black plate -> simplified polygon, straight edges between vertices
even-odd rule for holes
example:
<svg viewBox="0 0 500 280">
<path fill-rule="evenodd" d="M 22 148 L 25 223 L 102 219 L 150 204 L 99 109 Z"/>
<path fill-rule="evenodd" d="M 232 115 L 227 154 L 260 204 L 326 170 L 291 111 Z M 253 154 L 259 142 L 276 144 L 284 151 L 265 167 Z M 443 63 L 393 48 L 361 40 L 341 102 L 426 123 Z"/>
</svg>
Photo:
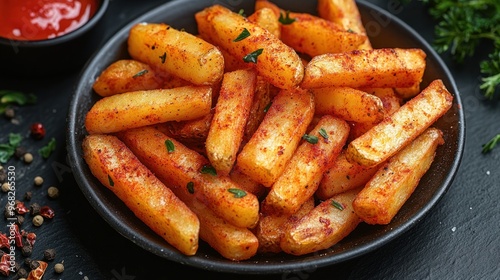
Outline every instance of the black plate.
<svg viewBox="0 0 500 280">
<path fill-rule="evenodd" d="M 364 254 L 382 246 L 411 228 L 424 217 L 446 192 L 451 184 L 459 166 L 464 147 L 465 125 L 460 97 L 455 83 L 445 64 L 426 41 L 407 25 L 391 14 L 367 2 L 359 1 L 358 5 L 369 36 L 374 47 L 422 48 L 427 54 L 427 68 L 424 75 L 423 88 L 435 79 L 441 79 L 455 98 L 451 109 L 434 125 L 443 131 L 446 143 L 438 149 L 436 159 L 430 169 L 422 179 L 419 186 L 391 223 L 386 226 L 369 226 L 363 223 L 350 235 L 336 245 L 326 250 L 298 257 L 284 254 L 266 255 L 258 255 L 247 261 L 233 262 L 223 258 L 206 244 L 201 242 L 198 252 L 195 256 L 184 256 L 168 244 L 145 225 L 116 197 L 95 179 L 83 159 L 81 144 L 85 135 L 84 120 L 86 113 L 99 98 L 92 90 L 92 84 L 101 71 L 118 59 L 127 58 L 126 41 L 130 27 L 137 22 L 164 22 L 178 29 L 184 28 L 187 32 L 196 33 L 194 13 L 205 7 L 216 3 L 224 5 L 235 11 L 242 9 L 249 15 L 253 10 L 253 1 L 173 1 L 152 10 L 127 25 L 114 36 L 89 60 L 82 73 L 70 106 L 68 121 L 67 147 L 74 175 L 82 191 L 90 203 L 105 220 L 122 235 L 144 249 L 169 260 L 212 271 L 248 273 L 279 273 L 293 271 L 302 271 L 341 262 Z M 293 11 L 315 13 L 316 1 L 296 1 L 276 0 L 275 3 L 281 7 Z"/>
</svg>

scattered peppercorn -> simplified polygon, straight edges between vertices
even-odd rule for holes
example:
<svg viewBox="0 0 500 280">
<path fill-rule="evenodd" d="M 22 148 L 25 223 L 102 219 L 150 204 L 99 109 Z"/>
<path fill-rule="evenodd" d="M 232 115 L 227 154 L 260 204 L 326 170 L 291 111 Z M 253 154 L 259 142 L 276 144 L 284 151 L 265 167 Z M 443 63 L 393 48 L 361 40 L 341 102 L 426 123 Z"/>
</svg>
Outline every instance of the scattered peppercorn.
<svg viewBox="0 0 500 280">
<path fill-rule="evenodd" d="M 38 227 L 42 225 L 44 221 L 44 219 L 41 215 L 38 215 L 34 216 L 32 220 L 33 224 L 33 225 Z"/>
<path fill-rule="evenodd" d="M 20 159 L 23 158 L 24 154 L 28 153 L 27 152 L 26 148 L 25 148 L 22 146 L 18 146 L 17 148 L 16 146 L 15 153 L 15 157 Z"/>
<path fill-rule="evenodd" d="M 47 192 L 49 197 L 55 199 L 53 198 L 57 198 L 59 195 L 59 191 L 57 187 L 52 186 L 48 188 Z"/>
<path fill-rule="evenodd" d="M 7 177 L 7 173 L 3 166 L 0 165 L 0 183 L 2 183 L 6 181 Z"/>
<path fill-rule="evenodd" d="M 64 267 L 63 263 L 57 263 L 56 265 L 55 263 L 54 270 L 55 272 L 59 274 L 63 272 L 64 271 Z"/>
<path fill-rule="evenodd" d="M 38 215 L 40 212 L 40 208 L 41 208 L 39 204 L 37 203 L 32 203 L 30 206 L 30 214 L 34 216 L 34 215 Z"/>
<path fill-rule="evenodd" d="M 41 176 L 37 176 L 34 178 L 34 182 L 35 186 L 40 186 L 42 185 L 44 181 L 42 177 Z"/>
<path fill-rule="evenodd" d="M 25 219 L 24 216 L 20 215 L 17 215 L 16 218 L 17 219 L 16 222 L 18 225 L 22 225 L 23 224 Z"/>
<path fill-rule="evenodd" d="M 51 248 L 50 249 L 46 249 L 44 252 L 44 259 L 48 261 L 51 261 L 55 259 L 56 254 L 55 249 Z"/>
<path fill-rule="evenodd" d="M 28 245 L 24 245 L 21 249 L 21 252 L 24 257 L 31 256 L 33 251 L 33 250 L 32 246 Z"/>
<path fill-rule="evenodd" d="M 26 278 L 28 275 L 28 273 L 26 269 L 21 267 L 17 272 L 17 278 L 18 276 L 19 280 L 23 279 L 27 279 Z"/>
<path fill-rule="evenodd" d="M 35 139 L 39 140 L 45 137 L 46 132 L 44 127 L 42 123 L 33 123 L 30 128 L 31 136 Z"/>
<path fill-rule="evenodd" d="M 32 199 L 32 193 L 31 191 L 27 191 L 24 195 L 23 198 L 24 196 L 24 200 L 29 201 Z"/>
<path fill-rule="evenodd" d="M 1 187 L 1 190 L 4 192 L 9 192 L 10 190 L 10 184 L 8 182 L 4 182 Z"/>
<path fill-rule="evenodd" d="M 15 111 L 12 107 L 9 107 L 5 108 L 4 114 L 7 119 L 13 119 L 15 116 Z"/>
<path fill-rule="evenodd" d="M 28 265 L 31 270 L 35 270 L 36 269 L 40 266 L 40 263 L 39 262 L 35 260 L 29 259 Z"/>
<path fill-rule="evenodd" d="M 33 160 L 33 155 L 30 153 L 25 153 L 23 157 L 24 162 L 27 163 L 31 163 Z"/>
</svg>

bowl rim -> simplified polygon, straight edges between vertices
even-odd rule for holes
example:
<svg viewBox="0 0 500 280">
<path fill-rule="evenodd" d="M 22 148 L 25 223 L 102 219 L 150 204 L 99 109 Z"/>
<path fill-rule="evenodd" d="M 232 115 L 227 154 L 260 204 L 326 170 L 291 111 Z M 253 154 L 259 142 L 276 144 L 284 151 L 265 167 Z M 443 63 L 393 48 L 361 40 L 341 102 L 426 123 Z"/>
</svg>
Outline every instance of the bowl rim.
<svg viewBox="0 0 500 280">
<path fill-rule="evenodd" d="M 0 45 L 14 45 L 17 47 L 25 47 L 34 48 L 41 47 L 52 46 L 64 43 L 72 40 L 81 36 L 94 27 L 100 20 L 103 16 L 107 10 L 110 0 L 97 0 L 98 8 L 93 16 L 84 24 L 78 28 L 64 35 L 49 39 L 39 40 L 19 40 L 6 38 L 0 36 Z"/>
<path fill-rule="evenodd" d="M 268 263 L 264 261 L 232 262 L 228 263 L 221 260 L 216 260 L 202 256 L 186 256 L 174 250 L 167 252 L 162 248 L 158 248 L 146 240 L 141 240 L 133 229 L 127 228 L 119 218 L 109 209 L 100 205 L 100 201 L 96 200 L 96 192 L 87 181 L 81 170 L 86 167 L 79 153 L 77 135 L 73 130 L 77 124 L 76 114 L 78 110 L 78 93 L 83 84 L 81 79 L 95 62 L 96 53 L 89 59 L 82 71 L 72 99 L 70 105 L 67 121 L 68 126 L 66 143 L 71 166 L 73 173 L 82 192 L 94 209 L 100 214 L 103 219 L 123 236 L 145 250 L 171 261 L 189 265 L 197 268 L 220 272 L 232 273 L 269 274 L 303 271 L 340 263 L 373 251 L 388 243 L 413 227 L 437 204 L 450 187 L 455 177 L 461 162 L 464 151 L 465 139 L 465 120 L 461 98 L 455 81 L 447 66 L 442 59 L 426 40 L 412 28 L 396 16 L 370 2 L 363 0 L 357 0 L 357 3 L 367 9 L 373 10 L 390 19 L 407 31 L 422 45 L 426 52 L 436 58 L 436 63 L 441 69 L 449 80 L 450 91 L 454 93 L 454 101 L 458 107 L 457 114 L 458 121 L 457 128 L 457 150 L 449 170 L 440 186 L 428 201 L 410 217 L 398 227 L 378 237 L 374 240 L 360 245 L 347 251 L 321 258 L 316 258 L 311 261 L 295 259 L 288 262 L 276 263 Z M 128 23 L 110 38 L 101 49 L 106 49 L 112 44 L 126 36 L 130 28 L 134 23 L 146 21 L 146 19 L 156 16 L 165 9 L 174 9 L 179 5 L 185 5 L 186 0 L 174 0 L 152 9 Z"/>
</svg>

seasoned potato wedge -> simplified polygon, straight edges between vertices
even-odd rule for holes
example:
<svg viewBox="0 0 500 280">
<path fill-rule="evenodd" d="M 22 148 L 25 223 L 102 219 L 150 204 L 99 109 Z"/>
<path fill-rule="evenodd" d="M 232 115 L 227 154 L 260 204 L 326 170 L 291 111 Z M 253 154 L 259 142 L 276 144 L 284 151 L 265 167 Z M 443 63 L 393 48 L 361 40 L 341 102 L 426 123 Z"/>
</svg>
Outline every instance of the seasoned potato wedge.
<svg viewBox="0 0 500 280">
<path fill-rule="evenodd" d="M 313 196 L 325 171 L 329 168 L 344 146 L 349 133 L 349 126 L 345 121 L 325 114 L 319 121 L 315 128 L 307 134 L 306 140 L 299 146 L 283 172 L 277 179 L 263 202 L 263 211 L 291 214 L 296 212 L 306 200 Z"/>
<path fill-rule="evenodd" d="M 420 49 L 408 49 L 386 48 L 384 49 L 362 50 L 356 50 L 351 52 L 319 55 L 312 58 L 305 68 L 304 78 L 301 84 L 302 88 L 341 87 L 351 87 L 355 88 L 368 87 L 394 88 L 395 87 L 408 87 L 421 82 L 426 64 L 425 60 L 426 54 Z"/>
<path fill-rule="evenodd" d="M 163 80 L 159 76 L 149 65 L 135 60 L 127 59 L 123 59 L 115 62 L 108 66 L 96 79 L 93 85 L 93 88 L 96 93 L 103 97 L 126 92 L 144 90 L 157 89 L 162 87 Z"/>
<path fill-rule="evenodd" d="M 327 87 L 310 90 L 313 92 L 315 99 L 315 113 L 320 115 L 329 114 L 334 115 L 348 121 L 367 123 L 375 123 L 380 122 L 384 117 L 385 111 L 381 99 L 374 95 L 356 89 L 345 87 Z"/>
<path fill-rule="evenodd" d="M 131 57 L 139 61 L 149 64 L 153 69 L 172 74 L 192 83 L 196 85 L 212 85 L 220 81 L 222 77 L 224 69 L 224 59 L 217 47 L 189 33 L 174 29 L 168 25 L 161 23 L 139 23 L 131 28 L 128 40 L 128 51 Z"/>
<path fill-rule="evenodd" d="M 245 129 L 244 138 L 244 142 L 248 141 L 256 130 L 262 121 L 270 105 L 272 100 L 279 90 L 266 81 L 261 76 L 257 76 L 256 88 L 254 93 L 254 97 Z"/>
<path fill-rule="evenodd" d="M 212 101 L 212 88 L 208 86 L 189 86 L 172 89 L 154 90 L 129 92 L 105 97 L 97 101 L 86 115 L 85 123 L 86 129 L 90 134 L 101 133 L 112 133 L 127 129 L 166 122 L 167 121 L 176 121 L 196 119 L 210 113 Z"/>
<path fill-rule="evenodd" d="M 289 224 L 286 228 L 280 243 L 282 250 L 287 253 L 295 255 L 301 255 L 318 251 L 319 250 L 326 249 L 336 244 L 355 229 L 361 220 L 353 210 L 352 203 L 360 189 L 356 189 L 342 193 L 322 202 L 307 214 L 297 221 Z"/>
<path fill-rule="evenodd" d="M 441 131 L 435 128 L 429 128 L 407 146 L 388 161 L 373 177 L 366 185 L 357 196 L 353 203 L 354 210 L 361 219 L 369 224 L 388 224 L 415 190 L 421 178 L 427 171 L 433 162 L 436 150 L 438 146 L 444 143 Z"/>
<path fill-rule="evenodd" d="M 199 12 L 195 15 L 200 35 L 235 56 L 240 58 L 256 69 L 259 74 L 274 85 L 280 88 L 288 89 L 296 87 L 302 80 L 304 72 L 304 67 L 300 58 L 294 50 L 286 45 L 267 30 L 252 22 L 240 15 L 226 8 L 219 5 L 213 5 Z M 246 32 L 247 37 L 243 36 Z"/>
<path fill-rule="evenodd" d="M 152 170 L 161 181 L 168 182 L 172 185 L 180 186 L 187 192 L 191 193 L 210 208 L 215 213 L 233 225 L 240 227 L 253 227 L 257 223 L 259 212 L 259 203 L 255 195 L 243 191 L 227 176 L 215 175 L 206 158 L 189 149 L 179 142 L 152 127 L 143 127 L 122 132 L 117 135 L 129 147 L 146 166 Z"/>
<path fill-rule="evenodd" d="M 389 117 L 373 127 L 363 135 L 355 139 L 348 144 L 346 155 L 348 160 L 353 161 L 365 166 L 372 166 L 380 163 L 386 160 L 407 145 L 449 110 L 452 105 L 453 97 L 448 91 L 441 80 L 435 80 L 418 95 L 403 105 Z"/>
<path fill-rule="evenodd" d="M 265 29 L 266 29 L 277 38 L 281 38 L 281 27 L 279 21 L 278 22 L 279 17 L 275 14 L 273 10 L 268 8 L 257 9 L 252 15 L 248 16 L 248 20 L 260 26 Z"/>
<path fill-rule="evenodd" d="M 272 104 L 269 109 L 261 124 L 251 138 L 243 147 L 237 158 L 237 164 L 242 171 L 254 180 L 269 188 L 281 174 L 295 151 L 313 116 L 314 112 L 314 99 L 312 95 L 309 91 L 298 88 L 293 90 L 281 90 L 279 94 L 273 99 Z"/>
<path fill-rule="evenodd" d="M 98 134 L 87 136 L 83 141 L 83 156 L 94 176 L 105 186 L 124 202 L 127 207 L 141 220 L 169 243 L 183 253 L 189 255 L 193 255 L 197 252 L 200 225 L 197 216 L 166 186 L 146 167 L 142 164 L 134 154 L 115 136 Z"/>
<path fill-rule="evenodd" d="M 239 70 L 225 73 L 223 79 L 221 88 L 205 144 L 208 158 L 214 168 L 221 174 L 228 175 L 233 167 L 238 152 L 243 139 L 245 128 L 252 104 L 257 78 L 255 70 L 249 69 L 247 70 Z"/>
</svg>

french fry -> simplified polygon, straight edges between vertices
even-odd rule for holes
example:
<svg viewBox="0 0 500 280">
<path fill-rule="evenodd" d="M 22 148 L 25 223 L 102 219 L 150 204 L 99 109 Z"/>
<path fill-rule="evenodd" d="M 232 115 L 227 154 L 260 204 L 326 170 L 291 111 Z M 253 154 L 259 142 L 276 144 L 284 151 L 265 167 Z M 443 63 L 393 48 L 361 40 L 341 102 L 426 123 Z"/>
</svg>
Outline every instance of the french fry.
<svg viewBox="0 0 500 280">
<path fill-rule="evenodd" d="M 277 38 L 281 38 L 281 27 L 278 18 L 272 9 L 268 8 L 264 8 L 255 10 L 255 12 L 249 16 L 248 15 L 248 20 L 258 25 L 267 30 Z"/>
<path fill-rule="evenodd" d="M 306 140 L 299 146 L 283 172 L 276 180 L 263 202 L 262 211 L 290 214 L 295 213 L 305 201 L 312 197 L 317 189 L 323 175 L 328 168 L 341 151 L 345 143 L 349 133 L 349 126 L 345 121 L 325 114 L 320 120 L 314 129 L 308 134 Z"/>
<path fill-rule="evenodd" d="M 239 166 L 235 166 L 231 171 L 229 175 L 230 179 L 234 182 L 242 189 L 247 192 L 249 192 L 260 198 L 262 197 L 267 193 L 268 189 L 259 183 L 250 178 L 249 176 L 242 172 L 241 171 L 238 167 Z"/>
<path fill-rule="evenodd" d="M 325 172 L 315 193 L 316 197 L 322 200 L 326 200 L 335 195 L 354 189 L 362 187 L 368 182 L 377 171 L 380 165 L 372 167 L 367 167 L 347 161 L 345 154 L 345 150 L 343 150 L 336 159 L 331 167 Z"/>
<path fill-rule="evenodd" d="M 255 11 L 265 8 L 272 10 L 277 17 L 279 18 L 282 12 L 283 12 L 282 9 L 275 4 L 266 0 L 256 0 L 255 3 Z"/>
<path fill-rule="evenodd" d="M 295 255 L 302 255 L 314 252 L 331 247 L 337 243 L 353 231 L 362 220 L 353 212 L 352 203 L 360 189 L 355 189 L 335 196 L 321 203 L 299 220 L 293 223 L 288 224 L 280 243 L 282 250 L 287 253 Z"/>
<path fill-rule="evenodd" d="M 169 135 L 183 143 L 188 142 L 205 142 L 206 138 L 207 138 L 214 112 L 213 108 L 210 113 L 196 119 L 183 121 L 172 121 L 158 124 L 156 127 L 165 134 Z"/>
<path fill-rule="evenodd" d="M 247 70 L 239 70 L 225 73 L 223 79 L 221 88 L 205 144 L 208 158 L 214 168 L 221 174 L 228 175 L 234 164 L 238 152 L 243 139 L 245 128 L 252 104 L 254 94 L 256 85 L 256 72 L 252 69 Z"/>
<path fill-rule="evenodd" d="M 309 91 L 298 88 L 291 90 L 281 90 L 274 99 L 260 126 L 250 139 L 243 147 L 237 158 L 237 166 L 246 174 L 251 178 L 269 188 L 283 171 L 286 165 L 292 156 L 308 126 L 314 115 L 314 99 L 312 95 Z"/>
<path fill-rule="evenodd" d="M 345 87 L 327 87 L 325 88 L 312 89 L 315 99 L 315 113 L 320 115 L 329 114 L 334 115 L 348 121 L 367 123 L 376 123 L 381 121 L 384 117 L 384 107 L 381 99 L 374 95 L 356 89 Z"/>
<path fill-rule="evenodd" d="M 428 85 L 420 94 L 407 102 L 389 117 L 376 125 L 364 134 L 350 142 L 347 148 L 346 154 L 348 161 L 353 161 L 365 166 L 372 166 L 380 163 L 386 160 L 407 145 L 449 110 L 452 105 L 453 97 L 448 91 L 441 80 L 435 80 Z"/>
<path fill-rule="evenodd" d="M 94 92 L 103 97 L 126 92 L 144 90 L 156 89 L 161 88 L 162 80 L 150 66 L 144 63 L 135 60 L 127 59 L 123 59 L 115 62 L 108 66 L 96 79 L 93 85 Z"/>
<path fill-rule="evenodd" d="M 105 97 L 97 101 L 87 113 L 85 121 L 86 130 L 91 134 L 102 133 L 112 133 L 132 128 L 156 124 L 168 121 L 176 121 L 196 119 L 210 113 L 212 101 L 212 89 L 208 86 L 189 86 L 172 89 L 167 89 L 129 92 Z"/>
<path fill-rule="evenodd" d="M 280 242 L 283 235 L 287 223 L 292 223 L 298 220 L 312 210 L 315 206 L 313 197 L 310 197 L 299 209 L 298 211 L 292 214 L 277 214 L 279 213 L 262 214 L 255 229 L 253 230 L 259 242 L 258 252 L 263 253 L 277 253 L 281 252 Z"/>
<path fill-rule="evenodd" d="M 197 252 L 200 225 L 197 216 L 166 186 L 146 167 L 136 157 L 117 137 L 108 135 L 90 135 L 83 139 L 83 156 L 94 176 L 106 187 L 110 190 L 142 221 L 170 244 L 186 255 L 193 255 Z"/>
<path fill-rule="evenodd" d="M 397 95 L 401 97 L 402 99 L 407 100 L 417 95 L 420 91 L 420 83 L 415 83 L 415 84 L 408 87 L 402 88 L 395 88 L 395 93 L 396 91 Z"/>
<path fill-rule="evenodd" d="M 229 52 L 231 54 L 247 61 L 250 66 L 255 68 L 260 75 L 274 85 L 280 88 L 288 89 L 296 87 L 302 80 L 304 72 L 304 68 L 301 59 L 294 50 L 286 45 L 267 30 L 248 20 L 244 17 L 226 8 L 219 5 L 214 5 L 195 14 L 199 32 L 203 38 L 207 38 L 215 44 Z M 249 34 L 247 38 L 239 39 L 240 35 L 247 33 Z"/>
<path fill-rule="evenodd" d="M 254 97 L 245 129 L 244 138 L 245 143 L 249 140 L 256 130 L 262 121 L 270 105 L 272 100 L 279 90 L 266 81 L 260 76 L 257 76 L 256 88 L 254 93 Z"/>
<path fill-rule="evenodd" d="M 438 145 L 442 145 L 444 142 L 441 131 L 435 128 L 429 128 L 407 146 L 388 161 L 373 177 L 366 185 L 357 196 L 353 203 L 354 210 L 359 217 L 369 224 L 388 224 L 415 190 L 421 178 L 427 171 L 433 162 Z"/>
<path fill-rule="evenodd" d="M 152 127 L 143 127 L 122 132 L 117 135 L 137 156 L 146 166 L 152 170 L 161 181 L 168 182 L 172 185 L 181 186 L 183 190 L 191 193 L 210 208 L 219 216 L 235 226 L 246 228 L 251 228 L 257 223 L 259 214 L 259 203 L 255 195 L 245 192 L 228 177 L 220 175 L 214 175 L 207 159 L 199 154 L 187 148 L 181 143 Z"/>
<path fill-rule="evenodd" d="M 196 85 L 212 85 L 220 81 L 222 77 L 224 69 L 224 60 L 222 55 L 218 48 L 207 42 L 187 32 L 179 31 L 165 24 L 149 23 L 139 23 L 131 28 L 128 40 L 128 51 L 131 57 L 137 60 L 148 64 L 156 70 L 172 74 L 192 83 Z"/>
<path fill-rule="evenodd" d="M 367 34 L 363 23 L 361 19 L 360 13 L 355 0 L 319 0 L 318 3 L 317 10 L 320 17 L 338 24 L 342 26 L 346 30 L 351 30 L 356 33 L 361 34 Z M 359 49 L 372 49 L 371 44 L 367 36 L 365 40 Z"/>
<path fill-rule="evenodd" d="M 328 53 L 338 53 L 356 50 L 366 39 L 366 35 L 352 32 L 342 28 L 335 24 L 319 17 L 304 13 L 290 13 L 289 17 L 294 20 L 291 24 L 281 24 L 281 40 L 286 44 L 290 46 L 297 51 L 308 55 L 312 57 Z"/>
<path fill-rule="evenodd" d="M 360 88 L 364 87 L 381 88 L 408 87 L 421 82 L 426 64 L 425 60 L 426 54 L 420 49 L 412 49 L 386 48 L 385 49 L 359 50 L 343 53 L 326 54 L 313 57 L 306 67 L 303 80 L 301 84 L 302 88 L 345 87 Z"/>
</svg>

